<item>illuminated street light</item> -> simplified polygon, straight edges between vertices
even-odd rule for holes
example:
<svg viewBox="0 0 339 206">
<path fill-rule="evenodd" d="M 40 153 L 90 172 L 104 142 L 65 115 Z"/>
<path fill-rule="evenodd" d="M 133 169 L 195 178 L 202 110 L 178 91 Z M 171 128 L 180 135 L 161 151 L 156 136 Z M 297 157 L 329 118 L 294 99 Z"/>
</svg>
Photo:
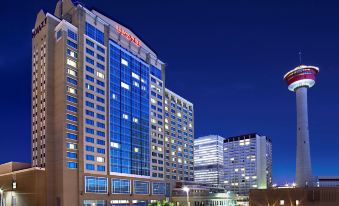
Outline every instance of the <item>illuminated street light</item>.
<svg viewBox="0 0 339 206">
<path fill-rule="evenodd" d="M 190 206 L 189 197 L 189 193 L 190 189 L 186 186 L 185 186 L 181 189 L 186 192 L 187 196 L 187 206 Z"/>
</svg>

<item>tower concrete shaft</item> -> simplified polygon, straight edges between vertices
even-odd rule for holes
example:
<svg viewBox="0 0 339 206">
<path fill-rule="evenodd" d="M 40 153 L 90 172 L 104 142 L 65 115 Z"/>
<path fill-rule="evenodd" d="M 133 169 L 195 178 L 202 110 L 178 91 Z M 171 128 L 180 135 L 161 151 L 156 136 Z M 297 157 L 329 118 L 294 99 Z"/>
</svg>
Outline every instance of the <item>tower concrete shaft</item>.
<svg viewBox="0 0 339 206">
<path fill-rule="evenodd" d="M 300 87 L 295 90 L 296 94 L 296 99 L 297 121 L 297 140 L 296 163 L 296 183 L 298 187 L 304 187 L 312 185 L 312 170 L 311 166 L 310 147 L 309 139 L 308 118 L 307 92 L 308 88 L 306 87 Z"/>
</svg>

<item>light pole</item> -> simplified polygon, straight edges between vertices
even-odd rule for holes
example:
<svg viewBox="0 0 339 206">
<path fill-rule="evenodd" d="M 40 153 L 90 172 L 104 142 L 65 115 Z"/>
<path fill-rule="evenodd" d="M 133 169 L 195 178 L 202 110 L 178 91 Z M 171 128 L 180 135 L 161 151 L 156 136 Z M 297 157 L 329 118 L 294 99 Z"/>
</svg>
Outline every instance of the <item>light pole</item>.
<svg viewBox="0 0 339 206">
<path fill-rule="evenodd" d="M 185 186 L 181 189 L 186 192 L 187 196 L 187 206 L 190 206 L 189 197 L 189 191 L 190 189 L 186 186 Z"/>
<path fill-rule="evenodd" d="M 3 206 L 3 191 L 4 190 L 0 189 L 0 206 Z"/>
</svg>

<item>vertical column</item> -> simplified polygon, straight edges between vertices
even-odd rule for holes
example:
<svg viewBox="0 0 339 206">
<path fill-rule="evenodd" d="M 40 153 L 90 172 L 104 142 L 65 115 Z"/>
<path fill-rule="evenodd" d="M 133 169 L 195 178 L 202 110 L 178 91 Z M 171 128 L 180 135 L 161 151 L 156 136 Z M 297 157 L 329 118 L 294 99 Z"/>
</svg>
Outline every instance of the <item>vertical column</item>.
<svg viewBox="0 0 339 206">
<path fill-rule="evenodd" d="M 303 187 L 307 186 L 311 184 L 311 176 L 312 178 L 311 170 L 311 166 L 310 149 L 309 140 L 308 119 L 307 96 L 307 87 L 301 87 L 296 89 L 297 121 L 297 150 L 296 173 L 296 183 L 298 187 Z"/>
</svg>

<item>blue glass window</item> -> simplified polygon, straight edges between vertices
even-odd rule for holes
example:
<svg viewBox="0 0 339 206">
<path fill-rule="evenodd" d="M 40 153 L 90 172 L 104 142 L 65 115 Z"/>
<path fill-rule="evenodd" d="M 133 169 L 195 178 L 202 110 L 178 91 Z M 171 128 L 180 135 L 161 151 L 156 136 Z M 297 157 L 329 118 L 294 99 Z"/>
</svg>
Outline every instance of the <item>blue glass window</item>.
<svg viewBox="0 0 339 206">
<path fill-rule="evenodd" d="M 70 114 L 66 114 L 67 121 L 68 120 L 77 122 L 75 121 L 77 121 L 77 117 L 73 115 Z"/>
<path fill-rule="evenodd" d="M 77 135 L 72 133 L 66 133 L 66 137 L 73 140 L 77 140 Z"/>
<path fill-rule="evenodd" d="M 86 133 L 90 134 L 94 134 L 94 129 L 88 128 L 84 129 L 86 130 Z"/>
<path fill-rule="evenodd" d="M 76 49 L 77 49 L 77 44 L 69 40 L 67 40 L 67 45 L 68 45 L 73 48 Z"/>
<path fill-rule="evenodd" d="M 97 80 L 97 84 L 103 87 L 105 86 L 105 83 L 99 80 Z"/>
<path fill-rule="evenodd" d="M 150 71 L 151 74 L 161 80 L 162 80 L 161 71 L 161 69 L 159 69 L 153 66 L 151 66 Z"/>
<path fill-rule="evenodd" d="M 105 94 L 104 90 L 98 88 L 96 89 L 97 93 L 104 95 L 105 95 Z"/>
<path fill-rule="evenodd" d="M 105 103 L 105 100 L 104 99 L 100 97 L 96 97 L 96 99 L 98 102 Z"/>
<path fill-rule="evenodd" d="M 94 65 L 94 60 L 88 57 L 86 57 L 86 62 L 90 64 Z"/>
<path fill-rule="evenodd" d="M 104 55 L 105 53 L 105 49 L 101 47 L 98 45 L 97 46 L 97 50 L 103 53 Z"/>
<path fill-rule="evenodd" d="M 93 143 L 94 143 L 94 138 L 90 137 L 86 137 L 86 142 Z"/>
<path fill-rule="evenodd" d="M 97 165 L 97 171 L 105 171 L 105 166 L 99 165 Z"/>
<path fill-rule="evenodd" d="M 130 180 L 124 179 L 112 179 L 112 194 L 129 194 L 131 193 L 131 189 Z"/>
<path fill-rule="evenodd" d="M 74 85 L 77 85 L 77 80 L 73 79 L 74 78 L 67 77 L 67 82 Z"/>
<path fill-rule="evenodd" d="M 86 44 L 92 47 L 94 47 L 94 43 L 91 41 L 87 39 L 86 40 Z"/>
<path fill-rule="evenodd" d="M 86 100 L 86 104 L 85 102 L 86 106 L 93 108 L 94 108 L 94 103 L 87 101 Z"/>
<path fill-rule="evenodd" d="M 76 41 L 77 41 L 77 34 L 74 32 L 70 30 L 68 30 L 68 37 Z"/>
<path fill-rule="evenodd" d="M 76 159 L 77 158 L 77 154 L 73 152 L 67 152 L 67 157 L 72 159 Z"/>
<path fill-rule="evenodd" d="M 66 126 L 67 124 L 67 129 L 77 131 L 78 129 L 76 125 L 71 124 L 67 123 Z"/>
<path fill-rule="evenodd" d="M 149 194 L 149 182 L 143 181 L 134 181 L 134 193 L 137 194 Z"/>
<path fill-rule="evenodd" d="M 97 144 L 101 145 L 105 145 L 105 141 L 103 140 L 97 139 Z"/>
<path fill-rule="evenodd" d="M 99 131 L 97 131 L 97 135 L 103 137 L 105 137 L 105 132 Z"/>
<path fill-rule="evenodd" d="M 93 39 L 94 39 L 101 44 L 104 44 L 104 33 L 97 29 L 92 25 L 87 22 L 86 23 L 85 31 L 86 35 L 87 35 Z"/>
<path fill-rule="evenodd" d="M 97 122 L 97 127 L 101 128 L 105 128 L 105 124 L 100 122 Z"/>
<path fill-rule="evenodd" d="M 86 48 L 86 53 L 92 56 L 94 56 L 94 51 L 88 48 Z"/>
<path fill-rule="evenodd" d="M 94 74 L 94 69 L 86 65 L 86 71 L 90 72 L 90 73 Z"/>
<path fill-rule="evenodd" d="M 71 105 L 67 105 L 67 109 L 68 111 L 77 112 L 77 108 Z"/>
<path fill-rule="evenodd" d="M 90 93 L 86 92 L 86 97 L 91 98 L 89 99 L 94 99 L 94 95 Z"/>
<path fill-rule="evenodd" d="M 97 114 L 99 113 L 96 114 L 97 118 L 104 120 L 105 120 L 105 116 L 101 114 Z"/>
<path fill-rule="evenodd" d="M 97 63 L 97 67 L 102 70 L 105 70 L 105 66 L 99 63 Z"/>
<path fill-rule="evenodd" d="M 165 183 L 159 182 L 153 182 L 152 187 L 152 191 L 153 189 L 152 193 L 158 195 L 165 195 L 166 189 Z"/>
<path fill-rule="evenodd" d="M 89 170 L 94 170 L 95 168 L 93 164 L 86 163 L 86 169 Z"/>
<path fill-rule="evenodd" d="M 89 110 L 86 110 L 86 115 L 88 115 L 94 117 L 94 112 Z"/>
<path fill-rule="evenodd" d="M 97 148 L 97 152 L 101 154 L 105 154 L 105 149 L 99 148 Z"/>
<path fill-rule="evenodd" d="M 90 125 L 94 125 L 94 121 L 90 119 L 86 119 L 86 124 Z"/>
<path fill-rule="evenodd" d="M 74 169 L 78 167 L 78 164 L 75 162 L 67 162 L 67 168 Z"/>
<path fill-rule="evenodd" d="M 93 152 L 94 152 L 94 148 L 95 147 L 91 146 L 86 145 L 86 151 Z"/>
<path fill-rule="evenodd" d="M 86 79 L 92 82 L 94 82 L 94 78 L 88 75 L 86 75 Z"/>
<path fill-rule="evenodd" d="M 105 110 L 106 109 L 102 106 L 98 105 L 96 106 L 97 110 L 102 111 L 104 112 Z"/>
<path fill-rule="evenodd" d="M 90 84 L 86 83 L 85 85 L 88 90 L 94 91 L 94 86 Z"/>
<path fill-rule="evenodd" d="M 104 62 L 105 60 L 106 59 L 102 56 L 98 54 L 97 53 L 97 58 L 102 61 Z"/>
<path fill-rule="evenodd" d="M 101 177 L 85 176 L 85 192 L 88 193 L 98 193 L 107 194 L 108 192 L 108 182 L 107 178 Z"/>
<path fill-rule="evenodd" d="M 94 161 L 94 156 L 92 155 L 86 155 L 86 160 L 90 161 Z"/>
</svg>

